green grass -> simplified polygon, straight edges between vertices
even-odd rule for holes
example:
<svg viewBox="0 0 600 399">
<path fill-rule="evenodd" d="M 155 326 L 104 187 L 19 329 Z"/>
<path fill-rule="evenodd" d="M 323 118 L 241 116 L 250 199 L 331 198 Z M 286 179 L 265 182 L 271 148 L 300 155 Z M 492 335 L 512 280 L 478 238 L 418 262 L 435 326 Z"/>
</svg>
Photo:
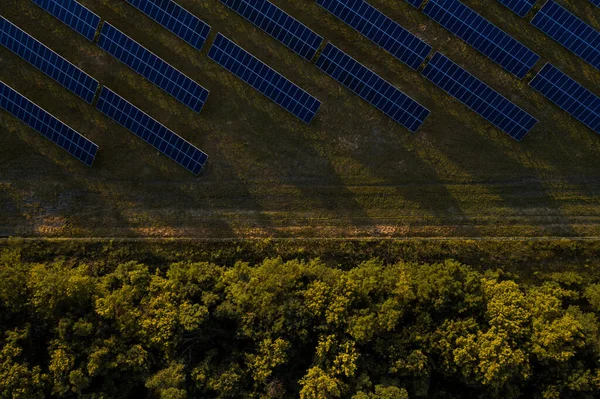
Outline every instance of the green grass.
<svg viewBox="0 0 600 399">
<path fill-rule="evenodd" d="M 307 260 L 318 258 L 331 267 L 349 269 L 376 257 L 389 264 L 401 261 L 423 263 L 433 263 L 451 259 L 467 264 L 481 271 L 498 269 L 531 280 L 575 272 L 592 282 L 600 276 L 600 241 L 581 239 L 540 239 L 536 240 L 502 239 L 420 239 L 394 240 L 364 239 L 357 240 L 337 239 L 297 240 L 277 239 L 250 240 L 246 239 L 219 240 L 155 239 L 140 238 L 120 239 L 81 239 L 39 238 L 23 239 L 8 238 L 0 241 L 0 253 L 7 251 L 18 253 L 25 263 L 49 263 L 58 261 L 70 266 L 85 264 L 113 268 L 122 263 L 136 261 L 154 267 L 166 267 L 175 262 L 212 262 L 219 265 L 231 266 L 240 261 L 255 265 L 267 258 L 281 257 L 284 261 L 296 259 Z"/>
<path fill-rule="evenodd" d="M 541 123 L 519 144 L 316 5 L 313 0 L 275 1 L 278 5 L 433 111 L 421 130 L 413 135 L 215 0 L 178 1 L 213 27 L 208 43 L 201 54 L 121 0 L 81 0 L 83 4 L 211 91 L 207 104 L 199 116 L 26 0 L 0 2 L 0 13 L 210 155 L 209 162 L 199 178 L 192 175 L 7 50 L 0 48 L 0 79 L 101 146 L 93 168 L 88 169 L 3 111 L 0 115 L 0 235 L 74 237 L 198 237 L 202 238 L 251 237 L 363 237 L 600 236 L 600 137 L 496 65 L 403 1 L 374 0 L 370 2 L 536 117 Z M 217 32 L 222 32 L 324 102 L 312 125 L 308 127 L 210 60 L 205 55 Z M 493 0 L 475 0 L 464 2 L 542 56 L 536 70 L 549 61 L 599 94 L 600 73 Z M 588 1 L 565 1 L 577 15 L 600 30 L 600 14 Z"/>
</svg>

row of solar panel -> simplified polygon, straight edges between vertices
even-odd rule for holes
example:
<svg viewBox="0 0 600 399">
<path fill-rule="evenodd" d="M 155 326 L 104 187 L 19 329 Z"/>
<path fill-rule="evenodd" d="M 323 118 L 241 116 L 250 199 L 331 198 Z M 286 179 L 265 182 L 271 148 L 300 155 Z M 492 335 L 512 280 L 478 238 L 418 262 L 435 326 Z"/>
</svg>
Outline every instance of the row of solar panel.
<svg viewBox="0 0 600 399">
<path fill-rule="evenodd" d="M 193 110 L 199 113 L 210 92 L 198 84 L 108 23 L 103 23 L 97 45 L 102 48 Z M 142 0 L 129 0 L 127 1 L 141 10 L 195 47 L 200 49 L 207 37 L 210 27 L 172 1 Z M 97 15 L 73 0 L 34 0 L 35 3 L 93 42 L 100 20 Z M 86 101 L 91 102 L 93 95 L 88 94 Z"/>
<path fill-rule="evenodd" d="M 518 77 L 523 78 L 533 67 L 540 57 L 459 1 L 455 0 L 429 0 L 422 11 L 427 15 L 453 33 Z M 596 68 L 600 70 L 600 33 L 553 0 L 547 0 L 543 6 L 535 15 L 531 22 L 536 27 L 549 36 Z M 534 8 L 535 0 L 497 0 L 523 18 Z M 362 0 L 316 0 L 320 4 L 328 4 L 327 8 L 331 11 L 340 13 L 341 6 L 351 6 L 355 10 L 365 9 Z M 411 4 L 418 7 L 422 5 L 423 1 L 406 0 Z M 597 6 L 600 0 L 591 0 Z"/>
<path fill-rule="evenodd" d="M 159 123 L 108 88 L 103 86 L 96 108 L 153 146 L 158 150 L 196 175 L 200 172 L 208 157 L 206 154 L 173 132 Z M 92 165 L 98 149 L 97 145 L 50 114 L 4 83 L 0 81 L 0 107 L 4 109 L 25 123 L 51 141 L 88 166 Z"/>
<path fill-rule="evenodd" d="M 411 131 L 415 131 L 424 121 L 429 111 L 329 43 L 315 65 Z M 524 77 L 539 59 L 537 55 L 457 1 L 444 1 L 436 2 L 432 0 L 427 5 L 424 11 L 434 19 L 454 28 L 454 32 L 519 77 Z M 432 49 L 428 45 L 363 0 L 317 0 L 318 4 L 414 69 L 421 66 Z M 475 105 L 456 92 L 449 92 L 519 141 L 535 124 L 536 120 L 462 69 L 463 75 L 471 78 L 470 82 L 461 82 L 460 77 L 455 79 L 464 92 L 470 85 L 479 90 L 485 87 L 489 95 Z M 286 32 L 276 26 L 282 12 L 265 0 L 254 1 L 242 0 L 220 0 L 225 4 L 257 26 L 292 48 L 306 48 L 306 42 L 295 38 L 289 44 L 273 33 L 276 28 L 284 37 L 293 38 L 293 34 L 285 36 Z M 212 49 L 208 56 L 222 63 L 229 62 L 228 69 L 239 66 L 228 57 L 221 61 L 222 53 L 217 49 Z M 429 68 L 427 76 L 446 90 L 447 76 L 433 74 Z M 218 37 L 215 43 L 228 42 L 223 46 L 236 46 L 223 37 Z M 460 16 L 453 14 L 452 6 L 460 8 Z M 242 79 L 247 80 L 242 74 L 248 73 L 245 68 L 240 68 L 243 72 L 237 73 Z M 323 38 L 313 36 L 313 42 L 320 44 Z M 315 49 L 304 58 L 311 59 L 314 55 Z M 420 7 L 422 2 L 414 1 L 413 6 Z"/>
<path fill-rule="evenodd" d="M 219 35 L 208 55 L 213 59 L 280 105 L 307 123 L 312 119 L 320 106 L 320 102 L 223 36 Z M 173 77 L 174 71 L 166 72 L 170 66 L 166 65 L 157 57 L 107 23 L 105 23 L 100 34 L 98 45 L 169 92 L 186 87 L 185 77 Z M 386 106 L 373 104 L 414 132 L 430 112 L 397 90 L 403 102 L 393 105 L 394 112 L 390 113 Z M 289 27 L 294 27 L 294 34 L 301 30 L 301 26 L 294 26 L 298 21 L 286 19 L 280 10 L 269 7 L 270 3 L 262 2 L 262 8 L 274 14 L 279 22 Z M 159 7 L 149 8 L 151 1 L 143 2 L 130 2 L 153 17 L 152 13 L 157 11 Z M 98 105 L 99 110 L 108 110 L 105 94 L 106 92 L 103 88 Z M 318 37 L 311 41 L 313 57 L 323 39 Z M 417 119 L 407 123 L 401 114 L 414 111 L 415 115 L 410 114 L 409 118 Z M 230 2 L 228 5 L 242 12 L 241 3 Z M 95 82 L 96 86 L 87 101 L 91 103 L 99 83 Z M 418 110 L 410 109 L 409 105 L 416 106 Z M 181 101 L 189 104 L 189 97 Z M 310 36 L 305 30 L 301 35 Z M 305 58 L 311 59 L 312 56 L 305 54 Z M 391 101 L 400 101 L 395 96 Z M 294 44 L 290 42 L 290 47 L 296 48 Z M 161 11 L 165 8 L 163 1 Z M 300 54 L 303 50 L 298 48 Z M 166 79 L 166 74 L 170 79 Z"/>
<path fill-rule="evenodd" d="M 199 111 L 209 92 L 200 87 L 166 63 L 106 22 L 102 28 L 98 41 L 99 46 L 174 96 L 194 110 Z M 187 34 L 181 32 L 187 29 L 189 37 L 190 20 L 201 39 L 186 40 L 199 49 L 206 38 L 209 28 L 183 9 L 170 1 L 128 1 L 160 23 L 185 39 Z M 272 85 L 274 90 L 262 91 L 268 96 L 306 122 L 310 121 L 321 103 L 272 70 L 277 79 L 271 79 L 267 83 Z M 89 19 L 85 14 L 85 8 L 70 0 L 55 0 L 37 3 L 58 18 L 87 37 L 93 39 L 95 33 L 89 34 L 90 29 L 83 31 L 76 21 Z M 95 82 L 95 89 L 85 99 L 91 104 L 99 83 Z M 237 52 L 228 56 L 237 62 L 233 57 L 240 56 Z M 250 77 L 240 75 L 251 84 Z M 267 66 L 263 64 L 260 73 L 264 74 L 263 68 Z M 174 20 L 181 22 L 179 26 Z M 88 16 L 96 14 L 89 12 Z M 248 64 L 248 59 L 242 61 Z M 261 89 L 256 83 L 255 87 Z M 165 18 L 168 13 L 170 18 Z"/>
<path fill-rule="evenodd" d="M 293 49 L 306 58 L 311 59 L 321 43 L 323 39 L 275 6 L 265 0 L 255 0 L 250 3 L 246 0 L 222 0 L 222 2 Z M 465 35 L 472 37 L 470 30 L 475 20 L 480 31 L 487 30 L 486 35 L 501 36 L 495 40 L 507 39 L 501 31 L 458 1 L 454 0 L 431 0 L 427 6 L 424 12 L 437 15 L 433 18 L 439 21 L 446 18 L 448 23 L 453 23 L 457 21 L 465 24 Z M 381 25 L 383 21 L 392 25 L 394 35 L 407 35 L 406 31 L 400 26 L 394 26 L 391 20 L 363 1 L 359 0 L 351 0 L 325 1 L 317 0 L 317 2 L 339 17 L 356 26 L 365 21 L 375 21 Z M 141 0 L 127 0 L 132 4 L 144 12 L 176 33 L 182 29 L 174 29 L 163 22 L 178 20 L 168 15 L 176 12 L 179 20 L 193 21 L 195 26 L 199 27 L 205 38 L 210 28 L 183 9 L 171 1 Z M 520 14 L 525 14 L 533 7 L 532 0 L 498 0 L 503 4 Z M 422 6 L 422 1 L 408 1 L 416 7 Z M 303 53 L 301 49 L 306 49 L 308 44 L 311 54 Z M 552 1 L 548 1 L 545 7 L 553 6 Z M 487 45 L 483 39 L 479 44 L 483 46 Z M 413 39 L 408 33 L 409 42 Z M 428 6 L 431 10 L 427 11 Z"/>
<path fill-rule="evenodd" d="M 515 139 L 520 140 L 537 123 L 535 119 L 479 80 L 441 54 L 437 52 L 423 71 L 423 75 L 427 78 Z M 551 64 L 547 63 L 531 81 L 530 86 L 594 131 L 600 134 L 600 98 Z"/>
<path fill-rule="evenodd" d="M 98 41 L 98 45 L 194 110 L 199 111 L 206 99 L 208 92 L 147 50 L 106 22 L 102 28 Z M 158 22 L 163 24 L 184 39 L 187 35 L 181 32 L 190 29 L 190 20 L 202 39 L 193 38 L 187 41 L 199 48 L 206 38 L 209 28 L 171 1 L 162 1 L 158 2 L 150 1 L 130 1 L 130 3 L 146 13 Z M 310 122 L 321 103 L 275 72 L 271 71 L 276 79 L 266 75 L 268 85 L 272 86 L 273 90 L 266 91 L 255 85 L 272 99 L 306 122 Z M 87 18 L 85 14 L 86 9 L 71 0 L 36 2 L 58 18 L 88 38 L 94 39 L 95 31 L 91 34 L 91 24 L 87 30 L 82 30 L 77 20 L 95 20 L 99 22 L 99 18 Z M 95 85 L 94 90 L 82 97 L 91 103 L 99 84 L 94 80 Z M 252 84 L 255 80 L 249 76 L 243 76 L 240 70 L 240 76 Z M 237 51 L 229 56 L 236 64 L 235 58 L 242 54 Z M 265 73 L 266 64 L 259 65 L 261 75 Z M 69 82 L 68 88 L 77 93 L 73 83 Z M 32 41 L 36 41 L 21 30 L 19 34 L 27 36 Z M 46 63 L 51 63 L 56 68 L 56 62 L 45 60 Z M 103 100 L 104 89 L 99 101 Z M 172 23 L 174 19 L 182 24 Z M 251 60 L 241 60 L 246 64 Z M 105 105 L 98 109 L 107 109 Z M 52 52 L 54 57 L 60 56 Z M 88 16 L 96 14 L 89 12 Z M 167 13 L 171 17 L 166 19 Z M 231 47 L 226 51 L 233 51 Z M 52 51 L 46 48 L 49 53 Z M 13 26 L 14 30 L 19 30 Z"/>
<path fill-rule="evenodd" d="M 375 41 L 409 65 L 416 69 L 430 52 L 432 48 L 423 42 L 362 0 L 352 1 L 343 0 L 331 1 L 318 0 L 318 3 Z M 225 4 L 293 49 L 306 58 L 311 59 L 321 43 L 322 39 L 266 0 L 249 3 L 243 0 L 221 0 Z M 248 55 L 244 50 L 235 47 L 235 54 L 225 56 L 223 51 L 215 48 L 209 55 L 246 81 L 306 122 L 310 121 L 320 104 L 316 99 L 311 98 L 314 110 L 309 109 L 294 98 L 294 94 L 280 96 L 281 88 L 271 84 L 263 78 L 255 79 L 251 70 L 235 59 L 239 54 Z M 109 25 L 105 25 L 101 33 L 99 45 L 121 60 L 130 61 L 129 65 L 136 70 L 146 71 L 146 77 L 154 81 L 158 80 L 163 81 L 160 71 L 148 71 L 143 57 L 149 58 L 153 56 L 128 38 Z M 158 21 L 164 20 L 165 6 L 159 8 L 150 1 L 129 1 L 134 5 Z M 170 85 L 170 91 L 182 89 L 167 81 L 166 85 Z M 289 81 L 279 75 L 277 81 L 290 85 Z M 228 40 L 229 51 L 233 51 L 234 45 Z M 131 61 L 131 47 L 137 52 Z M 221 44 L 225 39 L 221 37 L 214 43 Z M 386 28 L 379 28 L 384 22 L 388 24 Z M 305 93 L 296 87 L 295 91 Z M 407 128 L 413 129 L 414 125 Z"/>
<path fill-rule="evenodd" d="M 531 10 L 535 6 L 536 0 L 497 0 L 502 4 L 514 12 L 521 17 L 525 17 Z"/>
<path fill-rule="evenodd" d="M 210 26 L 205 23 L 173 1 L 169 0 L 126 0 L 132 5 L 140 10 L 200 51 L 210 31 Z M 36 4 L 91 41 L 93 41 L 101 18 L 74 0 L 31 0 Z"/>
<path fill-rule="evenodd" d="M 4 109 L 19 119 L 68 152 L 86 165 L 91 166 L 97 152 L 98 146 L 38 106 L 0 80 L 0 107 Z"/>
<path fill-rule="evenodd" d="M 100 17 L 74 0 L 31 0 L 36 4 L 58 19 L 77 32 L 82 35 L 90 41 L 93 41 L 100 22 Z"/>
<path fill-rule="evenodd" d="M 538 61 L 540 57 L 457 0 L 430 0 L 422 11 L 517 76 L 523 78 Z M 538 121 L 441 54 L 437 53 L 426 66 L 422 74 L 514 138 L 520 140 Z M 317 61 L 317 66 L 401 124 L 415 131 L 430 112 L 409 98 L 409 102 L 416 110 L 416 115 L 389 98 L 392 93 L 399 98 L 405 95 L 331 44 L 327 44 L 321 56 Z M 415 69 L 421 65 L 432 49 L 396 23 L 362 0 L 317 0 L 318 4 Z M 240 0 L 221 0 L 260 28 L 266 19 L 272 22 L 273 11 L 265 6 L 266 0 L 251 2 Z M 535 2 L 531 0 L 498 0 L 521 16 L 525 16 L 533 7 Z M 406 0 L 419 9 L 423 0 Z M 550 0 L 545 7 L 552 5 Z"/>
<path fill-rule="evenodd" d="M 435 21 L 513 74 L 520 78 L 524 77 L 541 58 L 535 53 L 458 0 L 429 0 L 422 11 Z M 317 0 L 317 3 L 410 66 L 416 69 L 422 64 L 432 48 L 363 0 Z M 523 5 L 529 0 L 498 0 L 503 4 L 521 13 L 529 11 Z M 405 0 L 418 9 L 422 6 L 424 0 Z"/>
<path fill-rule="evenodd" d="M 533 117 L 440 53 L 436 53 L 421 73 L 428 79 L 515 139 L 520 140 L 537 122 Z M 540 57 L 490 23 L 458 0 L 429 0 L 423 9 L 424 13 L 520 78 L 524 77 L 538 61 Z M 401 27 L 362 0 L 317 0 L 318 4 L 415 69 L 422 63 L 427 54 L 419 61 L 413 62 L 411 57 L 417 46 L 402 46 L 403 43 L 414 43 L 414 38 Z M 531 86 L 595 131 L 600 133 L 600 98 L 548 63 L 531 82 Z M 593 64 L 597 59 L 596 53 L 600 43 L 597 33 L 551 0 L 549 0 L 535 17 L 533 23 L 562 42 L 574 52 Z M 316 63 L 319 67 L 381 110 L 381 104 L 388 106 L 386 114 L 391 116 L 397 112 L 382 93 L 394 93 L 388 86 L 375 79 L 372 86 L 368 83 L 371 72 L 362 66 L 355 66 L 356 62 L 329 43 Z M 521 16 L 526 15 L 536 3 L 531 0 L 498 0 Z M 399 122 L 411 130 L 411 123 L 423 123 L 408 112 Z M 406 0 L 419 9 L 424 0 Z M 549 19 L 545 22 L 549 27 L 535 21 L 541 15 Z M 417 108 L 418 113 L 426 117 L 429 111 Z M 371 90 L 376 84 L 380 90 Z"/>
<path fill-rule="evenodd" d="M 97 106 L 98 109 L 121 124 L 193 173 L 197 175 L 207 159 L 207 155 L 105 87 L 101 91 Z M 53 51 L 4 18 L 0 16 L 0 43 L 67 88 L 91 104 L 99 86 L 98 82 Z M 0 106 L 23 121 L 88 166 L 92 165 L 98 146 L 90 141 L 3 83 L 0 87 L 2 91 Z M 34 1 L 74 29 L 93 41 L 99 21 L 97 16 L 72 0 Z M 189 89 L 193 87 L 189 82 L 169 69 L 169 65 L 150 60 L 154 69 L 162 76 L 150 75 L 155 82 L 168 90 L 174 91 L 174 84 L 183 89 Z M 143 61 L 148 61 L 153 54 L 144 53 L 143 50 L 134 52 Z M 111 39 L 116 37 L 109 24 L 105 25 Z M 132 45 L 126 49 L 132 52 L 136 43 L 132 41 Z"/>
<path fill-rule="evenodd" d="M 222 35 L 218 35 L 208 56 L 272 100 L 305 122 L 310 123 L 321 103 L 315 98 L 254 57 L 246 51 Z M 220 0 L 227 6 L 307 60 L 311 60 L 317 52 L 323 41 L 321 37 L 276 6 L 266 0 Z M 400 48 L 391 43 L 387 49 L 416 69 L 430 52 L 431 48 L 395 23 L 396 27 L 387 30 L 386 37 L 395 39 L 399 33 L 407 37 L 399 40 Z M 127 0 L 132 4 L 158 22 L 173 19 L 166 17 L 166 2 L 158 2 L 151 0 Z M 373 104 L 411 130 L 416 130 L 430 111 L 425 110 L 420 123 L 404 121 L 397 113 L 393 113 L 377 104 Z M 372 21 L 380 20 L 388 22 L 394 22 L 369 6 L 369 12 L 374 13 L 371 17 Z M 121 47 L 131 48 L 132 44 L 127 43 Z M 416 59 L 413 47 L 418 46 Z M 101 31 L 100 40 L 106 35 Z M 116 48 L 112 53 L 116 53 Z"/>
<path fill-rule="evenodd" d="M 600 32 L 584 22 L 564 7 L 552 0 L 547 0 L 540 10 L 536 13 L 531 22 L 535 26 L 551 38 L 596 68 L 600 70 Z M 535 4 L 535 0 L 497 0 L 522 17 L 526 15 L 531 11 Z M 589 0 L 595 5 L 600 7 L 600 0 Z"/>
<path fill-rule="evenodd" d="M 534 17 L 531 23 L 547 35 L 584 60 L 596 68 L 600 70 L 600 33 L 592 27 L 552 0 L 548 0 L 540 10 Z"/>
<path fill-rule="evenodd" d="M 524 77 L 540 59 L 538 55 L 475 12 L 458 0 L 430 0 L 423 9 L 424 13 L 454 34 L 497 63 L 509 72 L 520 78 Z"/>
<path fill-rule="evenodd" d="M 90 104 L 92 103 L 99 84 L 100 83 L 84 72 L 16 26 L 0 15 L 0 44 L 13 52 L 55 80 Z"/>
<path fill-rule="evenodd" d="M 335 78 L 398 122 L 414 132 L 430 112 L 396 89 L 332 45 L 328 45 L 316 65 Z M 210 57 L 306 122 L 310 122 L 320 104 L 316 99 L 300 89 L 220 34 L 209 54 Z M 520 139 L 535 123 L 535 119 L 525 114 L 526 123 L 521 123 L 520 119 L 523 115 L 516 118 L 502 114 L 497 109 L 507 110 L 504 103 L 501 107 L 494 105 L 494 101 L 502 103 L 508 101 L 458 66 L 440 54 L 436 54 L 423 74 L 516 139 Z M 243 0 L 237 1 L 221 0 L 227 5 L 281 41 L 299 31 L 303 26 L 293 19 L 285 19 L 286 14 L 266 1 L 249 3 Z M 484 100 L 488 103 L 475 106 L 460 96 L 479 93 L 483 90 L 481 85 L 494 94 Z M 444 65 L 452 65 L 457 72 L 471 79 L 450 79 L 434 61 L 440 63 L 440 59 L 444 59 Z M 283 38 L 273 34 L 273 23 L 281 19 L 289 26 L 297 24 L 292 31 L 288 29 Z M 148 4 L 153 1 L 128 1 L 152 17 L 151 13 L 156 11 L 157 7 L 149 8 Z M 370 13 L 370 21 L 385 21 L 385 17 L 367 4 L 366 10 Z M 323 38 L 318 37 L 311 42 L 315 44 L 312 55 L 304 55 L 306 59 L 311 59 L 321 43 Z M 445 86 L 449 82 L 457 82 L 463 90 L 454 92 Z M 286 43 L 291 49 L 305 48 L 306 42 Z M 477 18 L 470 9 L 463 6 L 467 16 Z M 355 1 L 354 6 L 365 7 L 365 2 Z M 524 112 L 511 103 L 508 108 L 515 108 L 518 114 Z M 124 39 L 126 51 L 133 46 Z M 110 27 L 113 40 L 116 29 Z M 336 56 L 345 60 L 341 63 L 335 60 Z M 309 37 L 305 29 L 301 35 Z M 439 3 L 447 6 L 452 1 Z M 407 32 L 398 30 L 402 35 Z M 258 69 L 267 71 L 258 73 Z M 391 94 L 397 97 L 389 99 Z M 503 117 L 506 121 L 497 121 Z M 357 14 L 355 9 L 348 8 Z M 160 22 L 160 18 L 153 18 Z M 268 20 L 269 24 L 263 25 Z"/>
</svg>

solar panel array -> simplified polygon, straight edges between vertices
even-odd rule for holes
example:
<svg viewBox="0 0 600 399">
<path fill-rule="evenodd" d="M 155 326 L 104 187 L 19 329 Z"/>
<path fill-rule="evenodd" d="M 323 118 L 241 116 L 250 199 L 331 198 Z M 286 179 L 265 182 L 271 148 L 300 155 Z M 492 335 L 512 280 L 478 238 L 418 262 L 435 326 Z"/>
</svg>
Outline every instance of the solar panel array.
<svg viewBox="0 0 600 399">
<path fill-rule="evenodd" d="M 425 77 L 463 103 L 516 140 L 521 140 L 537 122 L 537 120 L 475 77 L 440 53 L 436 53 L 427 65 L 422 73 Z"/>
<path fill-rule="evenodd" d="M 410 4 L 417 8 L 421 8 L 420 7 L 424 1 L 425 0 L 404 0 L 406 1 Z"/>
<path fill-rule="evenodd" d="M 198 113 L 208 98 L 209 91 L 204 88 L 142 46 L 105 21 L 102 28 L 97 45 L 103 49 L 175 98 Z"/>
<path fill-rule="evenodd" d="M 221 0 L 221 2 L 273 37 L 304 58 L 310 61 L 314 57 L 322 42 L 323 38 L 270 2 L 266 0 Z"/>
<path fill-rule="evenodd" d="M 260 92 L 306 123 L 310 123 L 320 106 L 321 102 L 277 72 L 224 36 L 219 33 L 208 53 L 209 57 Z"/>
<path fill-rule="evenodd" d="M 589 63 L 596 68 L 600 70 L 600 33 L 569 12 L 568 10 L 551 0 L 548 0 L 546 3 L 534 17 L 531 23 L 550 37 Z"/>
<path fill-rule="evenodd" d="M 349 25 L 378 45 L 415 70 L 422 64 L 432 49 L 429 45 L 363 0 L 317 0 L 317 3 L 335 16 Z"/>
<path fill-rule="evenodd" d="M 525 17 L 527 13 L 531 11 L 537 0 L 497 0 L 502 4 L 517 14 L 521 17 Z"/>
<path fill-rule="evenodd" d="M 431 112 L 370 70 L 330 43 L 328 43 L 316 63 L 317 67 L 347 87 L 362 98 L 411 131 L 416 132 Z"/>
<path fill-rule="evenodd" d="M 170 31 L 191 45 L 198 50 L 201 50 L 207 38 L 211 28 L 205 23 L 182 7 L 173 1 L 169 0 L 125 0 L 130 4 L 138 9 Z"/>
<path fill-rule="evenodd" d="M 88 166 L 91 166 L 93 162 L 98 149 L 98 146 L 38 106 L 4 83 L 0 81 L 0 107 L 4 109 L 40 133 L 48 139 Z"/>
<path fill-rule="evenodd" d="M 596 132 L 600 134 L 600 98 L 574 80 L 552 65 L 547 63 L 530 83 L 530 86 L 549 99 L 578 120 Z"/>
<path fill-rule="evenodd" d="M 99 84 L 97 81 L 56 53 L 1 16 L 0 17 L 0 43 L 10 50 L 71 91 L 82 98 L 88 103 L 92 103 Z"/>
<path fill-rule="evenodd" d="M 89 40 L 93 41 L 101 18 L 74 0 L 31 0 L 36 4 L 41 7 L 52 15 Z"/>
<path fill-rule="evenodd" d="M 523 78 L 531 69 L 540 57 L 529 49 L 459 1 L 455 0 L 430 0 L 425 7 L 423 12 L 457 36 L 519 78 Z"/>
<path fill-rule="evenodd" d="M 599 7 L 600 7 L 600 0 L 590 0 L 591 3 Z"/>
<path fill-rule="evenodd" d="M 200 172 L 208 157 L 206 154 L 167 128 L 106 87 L 103 87 L 96 107 L 100 111 L 150 144 L 165 155 L 196 175 Z"/>
</svg>

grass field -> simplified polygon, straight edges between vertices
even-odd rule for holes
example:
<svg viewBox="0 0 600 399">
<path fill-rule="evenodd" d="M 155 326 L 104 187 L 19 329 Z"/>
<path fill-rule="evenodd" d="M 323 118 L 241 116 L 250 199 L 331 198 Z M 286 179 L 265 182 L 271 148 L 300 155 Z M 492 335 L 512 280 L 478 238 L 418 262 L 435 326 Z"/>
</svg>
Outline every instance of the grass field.
<svg viewBox="0 0 600 399">
<path fill-rule="evenodd" d="M 401 0 L 371 0 L 370 2 L 537 118 L 541 122 L 519 144 L 319 7 L 313 0 L 274 0 L 279 6 L 433 111 L 419 133 L 412 134 L 215 0 L 177 0 L 213 27 L 207 44 L 201 54 L 122 0 L 80 0 L 83 4 L 211 91 L 207 104 L 199 116 L 27 0 L 0 1 L 1 14 L 209 154 L 207 166 L 196 178 L 3 47 L 0 51 L 0 79 L 98 144 L 100 149 L 93 168 L 87 168 L 5 112 L 0 112 L 0 235 L 71 237 L 196 237 L 200 238 L 255 237 L 401 237 L 600 236 L 600 137 L 469 46 Z M 312 125 L 304 124 L 205 57 L 216 33 L 220 31 L 324 102 Z M 535 71 L 548 61 L 600 95 L 600 73 L 493 0 L 466 0 L 464 2 L 543 57 Z M 600 10 L 585 0 L 563 2 L 582 19 L 600 30 Z"/>
</svg>

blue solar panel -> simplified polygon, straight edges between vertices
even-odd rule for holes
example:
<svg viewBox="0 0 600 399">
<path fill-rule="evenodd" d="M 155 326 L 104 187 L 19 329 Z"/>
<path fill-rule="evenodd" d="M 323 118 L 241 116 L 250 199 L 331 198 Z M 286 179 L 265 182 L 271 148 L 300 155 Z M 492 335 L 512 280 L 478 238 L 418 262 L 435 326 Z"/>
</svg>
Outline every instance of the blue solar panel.
<svg viewBox="0 0 600 399">
<path fill-rule="evenodd" d="M 550 37 L 589 63 L 596 68 L 600 70 L 600 33 L 579 19 L 564 8 L 551 0 L 547 2 L 534 17 L 531 23 Z"/>
<path fill-rule="evenodd" d="M 310 61 L 314 57 L 322 42 L 323 38 L 315 33 L 304 25 L 270 2 L 266 0 L 221 0 L 221 2 L 242 16 L 304 58 Z"/>
<path fill-rule="evenodd" d="M 165 155 L 196 175 L 200 172 L 208 157 L 206 154 L 170 130 L 106 87 L 103 86 L 96 108 L 100 111 L 150 144 Z"/>
<path fill-rule="evenodd" d="M 437 22 L 507 70 L 520 78 L 524 77 L 540 58 L 539 56 L 459 1 L 455 0 L 430 0 L 422 11 Z"/>
<path fill-rule="evenodd" d="M 67 25 L 71 28 L 91 41 L 93 41 L 101 18 L 74 0 L 31 0 L 36 4 Z"/>
<path fill-rule="evenodd" d="M 431 112 L 370 70 L 328 42 L 316 63 L 317 67 L 347 87 L 362 98 L 411 131 L 416 132 Z"/>
<path fill-rule="evenodd" d="M 410 4 L 417 8 L 421 8 L 420 7 L 424 1 L 425 0 L 404 0 L 406 1 Z"/>
<path fill-rule="evenodd" d="M 578 120 L 600 135 L 600 98 L 555 67 L 548 62 L 530 83 L 530 86 L 549 99 Z"/>
<path fill-rule="evenodd" d="M 497 0 L 502 4 L 517 14 L 521 17 L 525 17 L 527 13 L 531 11 L 537 0 Z"/>
<path fill-rule="evenodd" d="M 415 70 L 422 64 L 432 48 L 426 43 L 364 1 L 360 0 L 317 0 L 317 3 L 335 16 L 349 25 L 378 45 Z"/>
<path fill-rule="evenodd" d="M 426 67 L 422 73 L 425 77 L 463 103 L 480 115 L 509 135 L 519 141 L 529 132 L 537 122 L 537 120 L 475 77 L 440 53 L 436 53 Z"/>
<path fill-rule="evenodd" d="M 198 113 L 208 98 L 209 91 L 204 88 L 142 46 L 105 21 L 102 28 L 97 45 L 103 49 L 175 98 Z"/>
<path fill-rule="evenodd" d="M 0 81 L 0 107 L 19 119 L 51 141 L 88 166 L 91 166 L 93 162 L 98 149 L 97 145 L 80 134 L 26 98 L 4 83 Z"/>
<path fill-rule="evenodd" d="M 208 53 L 209 57 L 260 92 L 279 105 L 306 123 L 310 123 L 320 106 L 321 102 L 296 85 L 227 38 L 219 33 Z"/>
<path fill-rule="evenodd" d="M 88 103 L 92 103 L 99 84 L 97 81 L 56 53 L 41 43 L 1 16 L 0 17 L 0 43 L 13 52 L 58 82 L 66 88 L 82 98 Z"/>
<path fill-rule="evenodd" d="M 195 16 L 173 1 L 169 0 L 127 0 L 127 2 L 134 6 L 167 29 L 197 49 L 201 50 L 207 38 L 211 28 L 205 23 Z"/>
<path fill-rule="evenodd" d="M 590 0 L 591 3 L 599 7 L 600 7 L 600 0 Z"/>
</svg>

